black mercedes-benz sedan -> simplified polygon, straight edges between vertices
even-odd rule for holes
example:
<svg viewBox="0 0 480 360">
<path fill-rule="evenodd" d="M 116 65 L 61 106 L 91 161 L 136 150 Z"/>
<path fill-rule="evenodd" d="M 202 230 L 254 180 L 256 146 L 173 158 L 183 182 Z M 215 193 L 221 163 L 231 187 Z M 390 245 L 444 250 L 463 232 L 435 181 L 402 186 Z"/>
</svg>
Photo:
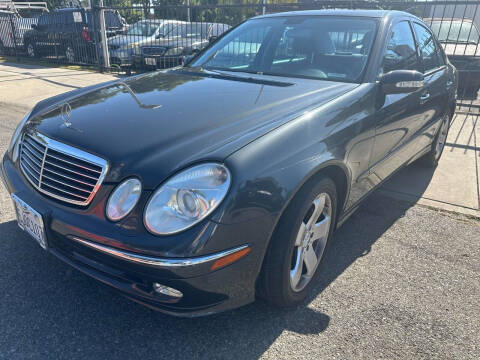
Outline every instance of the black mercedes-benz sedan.
<svg viewBox="0 0 480 360">
<path fill-rule="evenodd" d="M 45 249 L 77 269 L 113 287 L 139 303 L 179 316 L 206 315 L 250 303 L 258 296 L 277 306 L 292 306 L 302 302 L 322 274 L 323 261 L 335 228 L 342 224 L 365 197 L 400 168 L 418 159 L 428 166 L 436 166 L 442 152 L 455 105 L 456 73 L 435 37 L 420 19 L 403 12 L 377 11 L 328 11 L 288 12 L 258 17 L 240 24 L 194 57 L 187 65 L 76 90 L 39 102 L 17 127 L 1 165 L 2 178 L 12 198 L 20 227 L 26 231 Z"/>
</svg>

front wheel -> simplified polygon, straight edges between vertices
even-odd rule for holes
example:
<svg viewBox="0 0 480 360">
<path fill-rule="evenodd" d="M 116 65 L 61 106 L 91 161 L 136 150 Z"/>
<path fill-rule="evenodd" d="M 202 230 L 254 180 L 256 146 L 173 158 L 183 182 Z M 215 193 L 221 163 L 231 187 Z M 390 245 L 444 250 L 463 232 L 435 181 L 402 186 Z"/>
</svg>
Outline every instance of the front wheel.
<svg viewBox="0 0 480 360">
<path fill-rule="evenodd" d="M 431 146 L 431 150 L 425 155 L 421 158 L 421 162 L 424 166 L 433 168 L 437 166 L 444 149 L 447 138 L 450 125 L 450 117 L 447 113 L 443 118 L 439 129 L 433 141 Z"/>
<path fill-rule="evenodd" d="M 327 247 L 332 235 L 336 220 L 337 200 L 336 186 L 329 177 L 321 177 L 314 183 L 306 186 L 298 193 L 281 218 L 269 246 L 258 284 L 260 296 L 270 303 L 282 307 L 294 306 L 302 302 L 308 295 L 314 285 L 320 271 Z"/>
<path fill-rule="evenodd" d="M 75 52 L 72 46 L 71 45 L 67 45 L 65 49 L 65 57 L 68 63 L 74 63 L 76 58 L 75 56 Z"/>
<path fill-rule="evenodd" d="M 28 43 L 26 46 L 26 49 L 28 57 L 33 58 L 37 57 L 37 52 L 35 47 L 32 43 Z"/>
</svg>

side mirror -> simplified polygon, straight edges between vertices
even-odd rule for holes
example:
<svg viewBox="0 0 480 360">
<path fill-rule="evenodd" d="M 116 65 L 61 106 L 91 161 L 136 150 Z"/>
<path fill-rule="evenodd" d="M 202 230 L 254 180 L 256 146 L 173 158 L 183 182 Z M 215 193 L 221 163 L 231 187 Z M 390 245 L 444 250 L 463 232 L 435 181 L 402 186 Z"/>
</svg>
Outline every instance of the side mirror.
<svg viewBox="0 0 480 360">
<path fill-rule="evenodd" d="M 209 42 L 210 44 L 214 42 L 218 39 L 218 36 L 212 36 L 209 38 Z"/>
<path fill-rule="evenodd" d="M 163 34 L 158 34 L 154 37 L 157 39 L 163 38 L 165 35 Z"/>
<path fill-rule="evenodd" d="M 422 88 L 424 84 L 423 82 L 424 78 L 423 74 L 417 71 L 413 70 L 395 70 L 382 75 L 380 79 L 380 83 L 385 94 L 391 94 L 410 93 L 418 90 Z"/>
</svg>

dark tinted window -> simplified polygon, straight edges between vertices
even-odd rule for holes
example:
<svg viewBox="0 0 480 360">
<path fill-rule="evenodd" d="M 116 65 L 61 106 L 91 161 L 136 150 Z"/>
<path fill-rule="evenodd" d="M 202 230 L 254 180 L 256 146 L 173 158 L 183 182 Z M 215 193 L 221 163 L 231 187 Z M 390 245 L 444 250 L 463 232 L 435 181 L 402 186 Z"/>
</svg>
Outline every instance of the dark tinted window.
<svg viewBox="0 0 480 360">
<path fill-rule="evenodd" d="M 43 14 L 43 15 L 39 17 L 38 24 L 40 26 L 48 25 L 50 22 L 50 18 L 51 20 L 50 14 Z"/>
<path fill-rule="evenodd" d="M 427 72 L 441 65 L 443 62 L 441 58 L 441 51 L 437 49 L 435 40 L 431 32 L 426 28 L 418 23 L 414 23 L 414 27 L 417 38 L 419 49 L 420 54 L 422 58 L 423 71 Z"/>
<path fill-rule="evenodd" d="M 407 21 L 402 21 L 393 26 L 389 35 L 386 52 L 385 51 L 383 62 L 383 72 L 386 73 L 395 70 L 420 70 L 413 34 L 410 26 Z"/>
</svg>

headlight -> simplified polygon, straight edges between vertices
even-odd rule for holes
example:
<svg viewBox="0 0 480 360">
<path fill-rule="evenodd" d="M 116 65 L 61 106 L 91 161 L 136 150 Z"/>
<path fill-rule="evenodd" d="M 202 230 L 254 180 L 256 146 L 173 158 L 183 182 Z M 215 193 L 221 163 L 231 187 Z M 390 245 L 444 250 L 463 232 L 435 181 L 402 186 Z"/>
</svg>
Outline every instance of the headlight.
<svg viewBox="0 0 480 360">
<path fill-rule="evenodd" d="M 130 178 L 121 183 L 112 193 L 109 198 L 106 209 L 106 214 L 109 219 L 113 221 L 117 221 L 127 216 L 137 203 L 140 197 L 142 188 L 141 183 L 138 179 L 134 178 Z"/>
<path fill-rule="evenodd" d="M 182 47 L 174 47 L 176 48 L 171 48 L 167 50 L 165 54 L 166 56 L 171 55 L 169 56 L 175 55 L 179 55 L 183 53 L 184 48 Z"/>
<path fill-rule="evenodd" d="M 17 126 L 12 136 L 8 149 L 8 153 L 12 161 L 14 162 L 16 161 L 18 157 L 19 147 L 19 141 L 20 135 L 25 125 L 28 120 L 31 113 L 32 112 L 28 112 Z"/>
<path fill-rule="evenodd" d="M 230 174 L 227 168 L 221 164 L 213 163 L 206 163 L 189 168 L 172 177 L 155 192 L 147 204 L 144 216 L 144 222 L 147 229 L 151 232 L 158 235 L 164 235 L 177 233 L 187 229 L 198 223 L 214 211 L 225 197 L 229 188 L 231 180 Z"/>
</svg>

